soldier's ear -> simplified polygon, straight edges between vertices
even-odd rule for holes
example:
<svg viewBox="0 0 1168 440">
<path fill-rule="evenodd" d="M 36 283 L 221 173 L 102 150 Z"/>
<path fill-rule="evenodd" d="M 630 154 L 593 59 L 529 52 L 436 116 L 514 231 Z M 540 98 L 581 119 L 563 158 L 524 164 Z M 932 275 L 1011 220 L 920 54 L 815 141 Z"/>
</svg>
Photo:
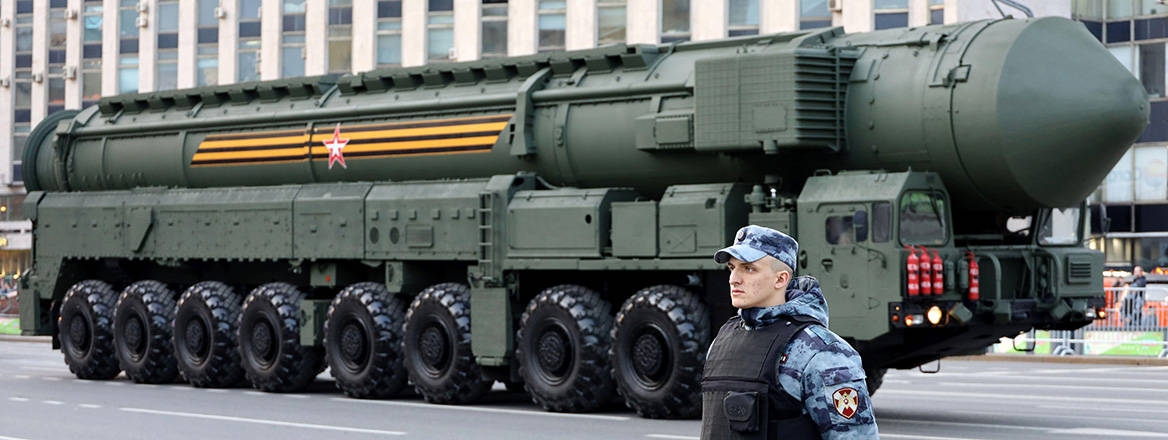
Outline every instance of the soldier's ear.
<svg viewBox="0 0 1168 440">
<path fill-rule="evenodd" d="M 777 272 L 776 276 L 775 289 L 781 289 L 785 288 L 790 281 L 791 275 L 789 271 L 785 270 L 781 270 Z"/>
</svg>

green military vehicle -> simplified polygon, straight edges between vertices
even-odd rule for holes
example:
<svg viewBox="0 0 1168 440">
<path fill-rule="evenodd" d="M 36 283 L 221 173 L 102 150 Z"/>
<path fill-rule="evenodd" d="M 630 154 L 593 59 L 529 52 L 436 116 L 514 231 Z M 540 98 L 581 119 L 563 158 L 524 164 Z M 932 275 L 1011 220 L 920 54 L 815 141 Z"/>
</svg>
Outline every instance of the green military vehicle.
<svg viewBox="0 0 1168 440">
<path fill-rule="evenodd" d="M 800 240 L 797 273 L 817 276 L 830 303 L 831 327 L 860 351 L 873 389 L 887 368 L 909 368 L 947 356 L 978 352 L 999 339 L 1031 328 L 1072 329 L 1088 324 L 1102 305 L 1101 254 L 1083 247 L 1084 199 L 1143 130 L 1149 116 L 1144 88 L 1080 24 L 1060 18 L 996 20 L 845 35 L 839 28 L 681 44 L 603 47 L 591 50 L 110 97 L 90 108 L 53 114 L 33 130 L 24 160 L 28 215 L 34 224 L 34 270 L 20 288 L 23 333 L 51 335 L 73 373 L 83 379 L 109 379 L 123 371 L 136 382 L 186 381 L 201 387 L 251 386 L 276 393 L 300 390 L 328 366 L 344 394 L 361 398 L 394 397 L 410 384 L 431 403 L 471 403 L 497 381 L 527 390 L 538 404 L 551 411 L 592 411 L 618 398 L 645 417 L 689 417 L 700 413 L 699 380 L 712 326 L 730 316 L 726 271 L 710 258 L 742 225 L 759 224 L 787 231 Z"/>
</svg>

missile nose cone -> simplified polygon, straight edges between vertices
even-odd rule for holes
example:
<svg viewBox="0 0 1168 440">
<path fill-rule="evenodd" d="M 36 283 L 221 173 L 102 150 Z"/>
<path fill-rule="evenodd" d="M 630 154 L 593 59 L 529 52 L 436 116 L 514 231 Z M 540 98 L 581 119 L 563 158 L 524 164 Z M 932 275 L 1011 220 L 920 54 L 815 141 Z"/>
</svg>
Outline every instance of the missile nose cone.
<svg viewBox="0 0 1168 440">
<path fill-rule="evenodd" d="M 986 187 L 998 191 L 989 198 L 1000 200 L 1005 209 L 1032 209 L 1038 207 L 1065 207 L 1075 205 L 1096 188 L 1118 160 L 1148 125 L 1149 100 L 1141 83 L 1077 22 L 1059 18 L 1043 18 L 1015 22 L 1012 26 L 1021 26 L 1013 42 L 998 46 L 1006 49 L 999 76 L 989 89 L 982 90 L 982 104 L 991 107 L 994 120 L 981 120 L 982 127 L 996 127 L 993 134 L 972 132 L 973 127 L 955 123 L 955 137 L 967 171 L 974 180 L 1000 182 Z M 964 92 L 965 103 L 955 93 L 954 110 L 961 111 L 979 99 Z M 978 69 L 975 58 L 972 69 Z"/>
</svg>

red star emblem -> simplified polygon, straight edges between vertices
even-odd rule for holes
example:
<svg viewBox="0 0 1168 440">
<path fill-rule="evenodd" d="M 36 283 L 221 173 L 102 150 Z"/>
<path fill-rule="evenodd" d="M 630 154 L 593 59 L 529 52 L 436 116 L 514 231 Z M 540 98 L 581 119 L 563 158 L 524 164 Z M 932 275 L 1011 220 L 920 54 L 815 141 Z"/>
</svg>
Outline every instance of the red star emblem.
<svg viewBox="0 0 1168 440">
<path fill-rule="evenodd" d="M 835 408 L 840 415 L 848 419 L 852 418 L 858 409 L 858 391 L 853 388 L 845 387 L 834 392 L 832 396 L 834 401 Z"/>
<path fill-rule="evenodd" d="M 344 159 L 342 151 L 349 141 L 349 139 L 342 139 L 339 137 L 340 131 L 340 124 L 338 123 L 335 128 L 333 139 L 323 141 L 323 143 L 329 151 L 329 158 L 328 168 L 331 169 L 336 162 L 339 162 L 342 167 L 348 169 Z"/>
</svg>

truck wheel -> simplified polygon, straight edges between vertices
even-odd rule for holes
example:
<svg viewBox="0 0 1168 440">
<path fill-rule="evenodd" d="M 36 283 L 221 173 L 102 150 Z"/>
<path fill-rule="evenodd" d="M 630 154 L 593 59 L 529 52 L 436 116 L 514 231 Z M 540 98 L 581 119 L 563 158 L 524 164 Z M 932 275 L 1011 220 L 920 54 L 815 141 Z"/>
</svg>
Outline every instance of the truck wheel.
<svg viewBox="0 0 1168 440">
<path fill-rule="evenodd" d="M 121 371 L 116 358 L 113 331 L 115 306 L 118 296 L 107 283 L 97 280 L 85 280 L 74 285 L 66 292 L 58 320 L 59 336 L 65 361 L 71 372 L 81 379 L 105 380 L 115 378 Z"/>
<path fill-rule="evenodd" d="M 303 390 L 311 383 L 317 374 L 322 358 L 320 349 L 300 344 L 301 313 L 300 304 L 305 295 L 292 284 L 275 282 L 262 285 L 253 290 L 245 300 L 239 320 L 237 337 L 242 367 L 249 382 L 258 390 L 273 392 L 294 392 Z"/>
<path fill-rule="evenodd" d="M 870 369 L 865 369 L 867 390 L 870 396 L 874 395 L 875 393 L 882 385 L 884 377 L 887 371 L 887 368 L 874 368 Z"/>
<path fill-rule="evenodd" d="M 405 339 L 403 343 L 406 368 L 417 392 L 429 402 L 447 404 L 462 404 L 474 402 L 484 396 L 493 382 L 483 377 L 480 367 L 475 363 L 471 345 L 471 319 L 469 303 L 469 287 L 456 283 L 443 283 L 425 289 L 412 301 L 405 322 Z"/>
<path fill-rule="evenodd" d="M 701 396 L 700 383 L 705 355 L 710 341 L 710 328 L 708 311 L 699 298 L 682 287 L 669 285 L 659 285 L 642 289 L 625 301 L 618 314 L 612 332 L 613 343 L 610 355 L 618 391 L 627 405 L 644 418 L 693 418 L 701 415 Z"/>
<path fill-rule="evenodd" d="M 175 316 L 173 341 L 177 363 L 188 382 L 195 387 L 217 388 L 238 386 L 243 382 L 244 372 L 241 366 L 236 336 L 236 325 L 241 312 L 241 299 L 232 288 L 223 283 L 215 281 L 204 281 L 196 284 L 187 289 L 180 298 Z"/>
<path fill-rule="evenodd" d="M 407 376 L 402 360 L 401 349 L 406 304 L 389 294 L 383 284 L 371 282 L 362 282 L 343 289 L 331 302 L 324 328 L 324 344 L 326 348 L 326 358 L 337 387 L 349 397 L 360 398 L 383 398 L 397 395 L 406 386 Z"/>
<path fill-rule="evenodd" d="M 175 380 L 179 372 L 173 348 L 172 328 L 176 307 L 175 294 L 162 282 L 151 280 L 144 280 L 133 283 L 123 290 L 117 303 L 114 326 L 116 352 L 120 367 L 132 381 L 139 383 L 169 383 Z"/>
<path fill-rule="evenodd" d="M 578 285 L 559 285 L 544 290 L 529 303 L 521 318 L 520 328 L 517 334 L 517 355 L 520 376 L 524 379 L 525 388 L 537 404 L 549 411 L 566 412 L 594 411 L 613 399 L 615 390 L 608 362 L 608 355 L 612 322 L 611 306 L 595 291 Z"/>
</svg>

